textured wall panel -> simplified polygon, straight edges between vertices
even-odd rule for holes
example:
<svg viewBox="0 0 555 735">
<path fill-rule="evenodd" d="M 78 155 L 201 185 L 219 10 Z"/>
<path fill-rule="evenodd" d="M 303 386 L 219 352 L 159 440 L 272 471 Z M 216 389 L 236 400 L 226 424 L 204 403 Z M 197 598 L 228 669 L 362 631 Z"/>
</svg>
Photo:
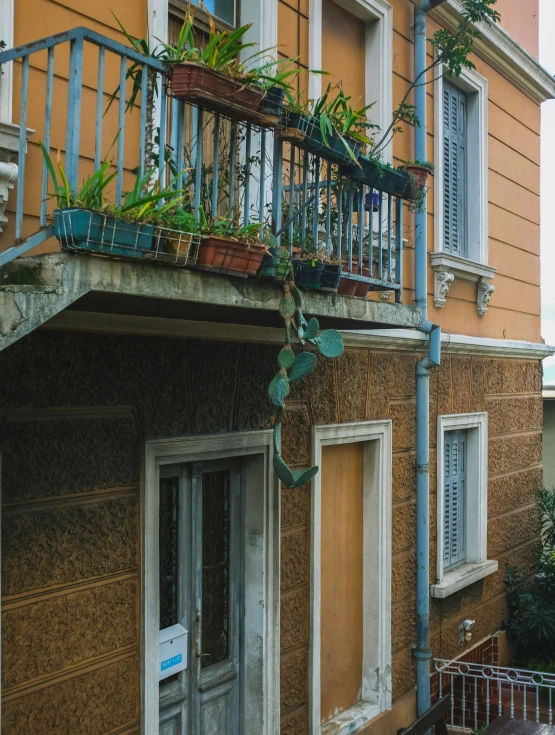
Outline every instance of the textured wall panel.
<svg viewBox="0 0 555 735">
<path fill-rule="evenodd" d="M 308 583 L 310 575 L 310 534 L 308 528 L 300 531 L 283 535 L 281 541 L 281 589 L 285 590 L 295 586 Z"/>
<path fill-rule="evenodd" d="M 521 431 L 541 430 L 543 421 L 543 403 L 541 393 L 535 396 L 499 398 L 488 398 L 485 403 L 485 409 L 488 413 L 488 427 L 490 436 L 505 433 Z"/>
<path fill-rule="evenodd" d="M 50 598 L 31 604 L 4 611 L 2 617 L 2 687 L 8 687 L 123 647 L 139 643 L 138 617 L 139 579 L 129 579 L 123 581 L 102 585 L 86 590 Z"/>
<path fill-rule="evenodd" d="M 309 484 L 296 489 L 293 491 L 282 488 L 281 497 L 281 525 L 282 529 L 295 525 L 306 524 L 310 523 L 311 493 L 311 488 Z"/>
<path fill-rule="evenodd" d="M 91 576 L 116 572 L 134 567 L 139 564 L 138 551 L 138 498 L 125 497 L 96 503 L 53 508 L 18 514 L 13 516 L 5 514 L 2 519 L 2 595 L 14 595 L 34 589 L 84 579 Z"/>
<path fill-rule="evenodd" d="M 98 735 L 137 720 L 139 715 L 140 673 L 140 660 L 136 656 L 127 658 L 79 676 L 52 685 L 18 698 L 2 702 L 2 735 Z"/>
<path fill-rule="evenodd" d="M 303 649 L 282 655 L 281 659 L 280 676 L 280 689 L 281 709 L 283 710 L 301 703 L 307 702 L 308 696 L 308 648 Z"/>
<path fill-rule="evenodd" d="M 488 468 L 490 475 L 519 470 L 541 463 L 542 436 L 540 432 L 533 434 L 527 434 L 490 439 L 488 450 Z"/>
<path fill-rule="evenodd" d="M 339 405 L 340 418 L 341 422 L 352 422 L 366 420 L 366 398 L 369 375 L 369 359 L 367 351 L 347 351 L 337 361 Z"/>
<path fill-rule="evenodd" d="M 506 394 L 541 392 L 542 378 L 542 363 L 538 361 L 494 360 L 487 360 L 486 365 L 486 393 L 495 395 Z"/>
<path fill-rule="evenodd" d="M 280 614 L 281 631 L 280 645 L 282 652 L 303 644 L 308 644 L 309 638 L 310 608 L 310 591 L 307 586 L 281 595 Z"/>
</svg>

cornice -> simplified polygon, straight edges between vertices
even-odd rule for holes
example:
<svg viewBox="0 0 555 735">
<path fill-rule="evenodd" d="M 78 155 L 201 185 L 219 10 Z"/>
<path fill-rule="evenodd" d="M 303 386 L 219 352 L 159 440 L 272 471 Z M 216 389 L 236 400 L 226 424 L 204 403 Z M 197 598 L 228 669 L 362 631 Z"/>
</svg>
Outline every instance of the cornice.
<svg viewBox="0 0 555 735">
<path fill-rule="evenodd" d="M 481 35 L 474 41 L 474 52 L 488 63 L 534 100 L 540 103 L 546 100 L 555 98 L 555 79 L 540 65 L 538 61 L 519 44 L 499 25 L 488 20 L 475 26 Z M 462 7 L 460 0 L 448 0 L 429 13 L 434 20 L 451 29 L 455 27 L 461 19 Z"/>
</svg>

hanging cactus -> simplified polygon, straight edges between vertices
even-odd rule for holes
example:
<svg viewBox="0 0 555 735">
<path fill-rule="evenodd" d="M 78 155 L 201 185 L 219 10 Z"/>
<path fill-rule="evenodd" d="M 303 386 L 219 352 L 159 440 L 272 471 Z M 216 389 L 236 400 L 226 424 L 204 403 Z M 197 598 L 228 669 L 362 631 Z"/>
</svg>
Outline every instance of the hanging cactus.
<svg viewBox="0 0 555 735">
<path fill-rule="evenodd" d="M 284 284 L 279 310 L 285 324 L 285 343 L 278 355 L 278 371 L 270 383 L 267 392 L 275 408 L 273 433 L 274 455 L 273 462 L 274 470 L 283 484 L 290 489 L 306 484 L 315 476 L 319 468 L 315 466 L 303 471 L 291 471 L 281 456 L 281 427 L 285 404 L 292 383 L 305 377 L 313 370 L 316 364 L 316 356 L 313 352 L 305 351 L 295 355 L 292 346 L 292 335 L 294 329 L 302 346 L 308 342 L 316 346 L 322 355 L 329 358 L 339 357 L 344 351 L 342 335 L 334 329 L 319 331 L 318 319 L 312 318 L 307 323 L 303 315 L 303 302 L 301 293 L 294 283 L 293 269 L 291 268 L 289 281 Z"/>
</svg>

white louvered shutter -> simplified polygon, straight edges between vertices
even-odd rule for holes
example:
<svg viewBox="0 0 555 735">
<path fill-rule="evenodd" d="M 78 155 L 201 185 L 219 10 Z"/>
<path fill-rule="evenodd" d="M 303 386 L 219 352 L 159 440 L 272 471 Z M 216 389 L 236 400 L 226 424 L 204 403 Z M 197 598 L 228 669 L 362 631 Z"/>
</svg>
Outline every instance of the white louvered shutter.
<svg viewBox="0 0 555 735">
<path fill-rule="evenodd" d="M 445 570 L 449 569 L 464 561 L 466 557 L 465 540 L 465 505 L 466 431 L 451 431 L 444 434 L 444 542 L 443 565 Z"/>
<path fill-rule="evenodd" d="M 462 257 L 468 257 L 467 236 L 467 185 L 466 181 L 467 159 L 467 145 L 466 141 L 467 119 L 466 94 L 445 80 L 443 92 L 443 179 L 444 251 Z"/>
</svg>

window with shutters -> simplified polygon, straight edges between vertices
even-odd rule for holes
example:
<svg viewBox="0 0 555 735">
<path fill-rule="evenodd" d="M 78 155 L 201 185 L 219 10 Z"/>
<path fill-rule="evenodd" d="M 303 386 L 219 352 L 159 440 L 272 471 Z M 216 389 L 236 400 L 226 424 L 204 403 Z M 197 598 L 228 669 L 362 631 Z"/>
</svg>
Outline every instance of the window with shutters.
<svg viewBox="0 0 555 735">
<path fill-rule="evenodd" d="M 443 535 L 444 539 L 443 552 L 444 570 L 446 571 L 465 561 L 465 485 L 466 443 L 466 431 L 450 431 L 445 433 L 444 446 L 444 520 Z"/>
<path fill-rule="evenodd" d="M 468 258 L 467 227 L 467 94 L 446 80 L 443 88 L 443 205 L 444 251 L 462 257 Z"/>
<path fill-rule="evenodd" d="M 487 476 L 488 430 L 487 413 L 470 413 L 438 416 L 437 455 L 437 567 L 436 581 L 431 588 L 432 597 L 444 598 L 496 571 L 498 567 L 497 561 L 487 560 Z"/>
</svg>

